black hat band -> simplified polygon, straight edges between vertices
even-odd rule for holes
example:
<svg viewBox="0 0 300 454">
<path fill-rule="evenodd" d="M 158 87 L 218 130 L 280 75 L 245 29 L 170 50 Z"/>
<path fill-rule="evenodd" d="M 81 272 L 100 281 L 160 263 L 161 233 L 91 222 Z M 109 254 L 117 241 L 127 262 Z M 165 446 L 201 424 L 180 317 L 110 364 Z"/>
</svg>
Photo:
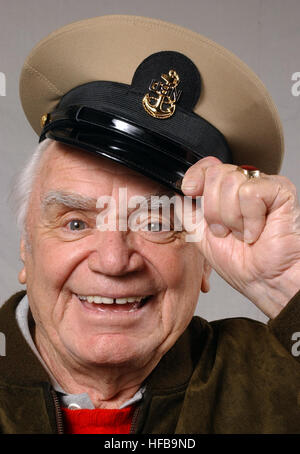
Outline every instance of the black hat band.
<svg viewBox="0 0 300 454">
<path fill-rule="evenodd" d="M 150 116 L 144 111 L 141 101 L 142 94 L 137 92 L 128 85 L 113 82 L 95 81 L 77 87 L 66 94 L 61 100 L 57 108 L 49 115 L 40 137 L 40 141 L 46 137 L 45 133 L 55 128 L 61 128 L 65 124 L 80 128 L 87 126 L 97 128 L 101 127 L 112 130 L 115 134 L 119 133 L 131 139 L 150 144 L 164 152 L 170 153 L 174 158 L 187 160 L 191 164 L 206 156 L 214 156 L 226 163 L 232 163 L 230 150 L 222 133 L 204 119 L 192 112 L 187 111 L 177 106 L 176 114 L 166 120 L 160 121 Z M 126 129 L 124 122 L 129 124 Z"/>
</svg>

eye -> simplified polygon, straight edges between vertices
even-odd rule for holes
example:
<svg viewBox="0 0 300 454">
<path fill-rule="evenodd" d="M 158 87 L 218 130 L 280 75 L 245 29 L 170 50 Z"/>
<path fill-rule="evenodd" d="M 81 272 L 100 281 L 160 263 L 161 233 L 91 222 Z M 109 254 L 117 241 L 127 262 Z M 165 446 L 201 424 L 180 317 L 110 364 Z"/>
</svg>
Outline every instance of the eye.
<svg viewBox="0 0 300 454">
<path fill-rule="evenodd" d="M 151 222 L 147 224 L 145 229 L 146 231 L 155 232 L 160 232 L 168 230 L 170 230 L 170 228 L 166 228 L 167 226 L 161 222 L 157 221 L 153 222 Z"/>
<path fill-rule="evenodd" d="M 81 220 L 77 219 L 70 221 L 68 224 L 70 230 L 73 231 L 78 231 L 83 230 L 87 227 L 85 222 Z"/>
</svg>

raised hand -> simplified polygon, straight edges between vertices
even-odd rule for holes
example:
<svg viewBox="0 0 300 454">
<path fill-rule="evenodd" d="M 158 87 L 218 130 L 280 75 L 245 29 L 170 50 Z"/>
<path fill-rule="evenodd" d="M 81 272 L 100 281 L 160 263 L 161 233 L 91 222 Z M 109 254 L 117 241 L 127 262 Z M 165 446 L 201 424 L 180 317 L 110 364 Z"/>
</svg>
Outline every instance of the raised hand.
<svg viewBox="0 0 300 454">
<path fill-rule="evenodd" d="M 223 164 L 215 157 L 208 157 L 199 161 L 187 171 L 181 188 L 186 196 L 203 196 L 204 204 L 204 230 L 198 245 L 202 253 L 214 269 L 232 286 L 252 301 L 269 317 L 274 318 L 300 288 L 300 210 L 295 187 L 287 178 L 277 175 L 260 174 L 259 178 L 248 179 L 235 165 Z"/>
</svg>

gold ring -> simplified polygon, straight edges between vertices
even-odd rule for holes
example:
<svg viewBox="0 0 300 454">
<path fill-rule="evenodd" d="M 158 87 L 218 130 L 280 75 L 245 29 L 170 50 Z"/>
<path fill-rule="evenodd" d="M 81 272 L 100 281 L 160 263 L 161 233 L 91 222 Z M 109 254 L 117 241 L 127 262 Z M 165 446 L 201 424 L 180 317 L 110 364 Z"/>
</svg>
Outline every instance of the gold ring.
<svg viewBox="0 0 300 454">
<path fill-rule="evenodd" d="M 254 170 L 249 170 L 239 166 L 236 169 L 236 171 L 238 171 L 242 173 L 249 179 L 255 178 L 259 178 L 260 176 L 260 171 L 256 169 Z"/>
</svg>

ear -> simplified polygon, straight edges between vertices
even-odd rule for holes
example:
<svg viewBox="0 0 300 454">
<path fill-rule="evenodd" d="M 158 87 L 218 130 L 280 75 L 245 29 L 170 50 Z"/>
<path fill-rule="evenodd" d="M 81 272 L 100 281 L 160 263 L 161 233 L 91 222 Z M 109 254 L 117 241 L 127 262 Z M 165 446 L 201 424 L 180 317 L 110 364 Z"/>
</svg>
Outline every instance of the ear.
<svg viewBox="0 0 300 454">
<path fill-rule="evenodd" d="M 25 284 L 26 282 L 26 268 L 25 264 L 26 248 L 24 239 L 22 238 L 20 242 L 20 257 L 24 265 L 21 271 L 19 272 L 18 279 L 21 284 Z"/>
<path fill-rule="evenodd" d="M 204 262 L 202 281 L 201 287 L 201 291 L 204 293 L 205 293 L 209 292 L 210 288 L 209 278 L 211 273 L 212 269 L 206 259 Z"/>
</svg>

